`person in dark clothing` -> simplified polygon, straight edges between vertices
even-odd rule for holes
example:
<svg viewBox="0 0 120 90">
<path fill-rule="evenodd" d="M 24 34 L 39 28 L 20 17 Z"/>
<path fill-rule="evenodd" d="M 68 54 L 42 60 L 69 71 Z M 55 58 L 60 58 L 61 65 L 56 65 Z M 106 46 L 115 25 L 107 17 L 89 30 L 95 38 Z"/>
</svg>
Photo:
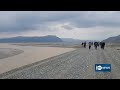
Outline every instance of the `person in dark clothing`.
<svg viewBox="0 0 120 90">
<path fill-rule="evenodd" d="M 102 49 L 102 42 L 100 42 L 100 46 Z"/>
<path fill-rule="evenodd" d="M 86 42 L 84 42 L 84 48 L 86 48 Z"/>
<path fill-rule="evenodd" d="M 83 41 L 81 45 L 83 46 L 84 42 L 83 44 Z"/>
<path fill-rule="evenodd" d="M 89 49 L 91 49 L 92 43 L 93 42 L 89 42 Z"/>
<path fill-rule="evenodd" d="M 105 46 L 105 42 L 100 42 L 101 48 L 102 49 L 104 49 Z"/>
<path fill-rule="evenodd" d="M 104 49 L 105 45 L 105 42 L 103 42 L 103 44 L 102 48 Z"/>
<path fill-rule="evenodd" d="M 94 46 L 96 50 L 98 46 L 98 42 L 94 42 Z"/>
<path fill-rule="evenodd" d="M 98 43 L 98 48 L 100 44 L 100 42 L 96 42 Z"/>
</svg>

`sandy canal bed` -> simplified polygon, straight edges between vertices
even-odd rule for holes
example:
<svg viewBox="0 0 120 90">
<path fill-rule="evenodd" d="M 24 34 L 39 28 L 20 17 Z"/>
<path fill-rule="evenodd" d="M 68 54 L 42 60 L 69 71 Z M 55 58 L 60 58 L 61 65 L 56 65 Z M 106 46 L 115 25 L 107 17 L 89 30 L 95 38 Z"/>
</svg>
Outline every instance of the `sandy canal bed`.
<svg viewBox="0 0 120 90">
<path fill-rule="evenodd" d="M 2 74 L 3 73 L 19 67 L 23 67 L 22 66 L 37 62 L 38 61 L 39 61 L 55 56 L 71 51 L 76 49 L 71 48 L 67 48 L 53 47 L 41 47 L 25 46 L 21 46 L 9 44 L 0 44 L 0 74 Z"/>
</svg>

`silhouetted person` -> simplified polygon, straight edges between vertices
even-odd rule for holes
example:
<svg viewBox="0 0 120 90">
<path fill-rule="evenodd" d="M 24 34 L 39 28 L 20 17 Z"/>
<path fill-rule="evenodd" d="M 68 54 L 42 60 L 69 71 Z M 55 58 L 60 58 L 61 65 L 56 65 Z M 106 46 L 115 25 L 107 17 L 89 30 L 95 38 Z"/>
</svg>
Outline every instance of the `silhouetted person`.
<svg viewBox="0 0 120 90">
<path fill-rule="evenodd" d="M 100 48 L 102 48 L 102 42 L 100 42 Z"/>
<path fill-rule="evenodd" d="M 98 43 L 98 48 L 100 46 L 100 42 L 96 42 Z"/>
<path fill-rule="evenodd" d="M 103 50 L 105 46 L 105 42 L 103 42 L 103 48 L 102 46 Z"/>
<path fill-rule="evenodd" d="M 84 42 L 83 44 L 83 41 L 81 45 L 83 46 Z"/>
<path fill-rule="evenodd" d="M 91 49 L 92 43 L 93 42 L 89 42 L 89 49 Z"/>
<path fill-rule="evenodd" d="M 101 48 L 102 49 L 104 49 L 105 46 L 105 42 L 100 42 Z"/>
<path fill-rule="evenodd" d="M 98 46 L 98 42 L 94 42 L 94 46 L 96 50 Z"/>
<path fill-rule="evenodd" d="M 84 46 L 85 49 L 86 47 L 86 43 L 85 41 L 83 46 Z"/>
</svg>

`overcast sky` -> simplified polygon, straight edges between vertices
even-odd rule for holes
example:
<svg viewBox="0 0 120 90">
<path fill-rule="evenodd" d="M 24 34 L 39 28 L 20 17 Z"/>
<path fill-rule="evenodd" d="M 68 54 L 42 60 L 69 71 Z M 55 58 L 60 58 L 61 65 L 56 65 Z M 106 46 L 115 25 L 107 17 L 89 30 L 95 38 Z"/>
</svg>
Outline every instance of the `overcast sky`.
<svg viewBox="0 0 120 90">
<path fill-rule="evenodd" d="M 40 36 L 51 35 L 55 35 L 61 38 L 70 38 L 86 40 L 102 40 L 112 36 L 120 35 L 120 12 L 118 11 L 0 11 L 0 38 L 8 37 L 21 36 Z"/>
</svg>

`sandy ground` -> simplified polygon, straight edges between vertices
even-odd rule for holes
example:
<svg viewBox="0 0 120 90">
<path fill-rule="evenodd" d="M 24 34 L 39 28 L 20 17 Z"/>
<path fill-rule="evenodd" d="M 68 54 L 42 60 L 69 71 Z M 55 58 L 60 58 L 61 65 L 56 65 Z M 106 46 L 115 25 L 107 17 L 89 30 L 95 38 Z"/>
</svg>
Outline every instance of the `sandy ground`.
<svg viewBox="0 0 120 90">
<path fill-rule="evenodd" d="M 6 48 L 0 48 L 0 59 L 2 59 L 13 56 L 23 53 L 24 51 L 18 49 Z"/>
<path fill-rule="evenodd" d="M 71 48 L 67 48 L 51 47 L 41 47 L 25 46 L 20 46 L 8 44 L 0 44 L 0 54 L 1 52 L 0 58 L 1 56 L 0 63 L 0 74 L 1 74 L 5 72 L 9 71 L 16 68 L 21 67 L 25 65 L 26 65 L 39 61 L 55 56 L 71 51 L 76 49 Z M 22 51 L 22 53 L 19 52 Z"/>
</svg>

